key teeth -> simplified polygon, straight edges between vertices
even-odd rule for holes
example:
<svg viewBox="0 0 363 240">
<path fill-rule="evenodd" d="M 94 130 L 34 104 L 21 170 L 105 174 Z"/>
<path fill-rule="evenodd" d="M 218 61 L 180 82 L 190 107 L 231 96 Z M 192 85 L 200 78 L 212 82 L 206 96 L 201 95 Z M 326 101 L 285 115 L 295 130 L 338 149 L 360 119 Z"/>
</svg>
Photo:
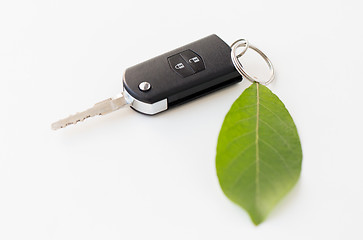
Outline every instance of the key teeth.
<svg viewBox="0 0 363 240">
<path fill-rule="evenodd" d="M 92 115 L 87 115 L 85 116 L 81 119 L 76 119 L 78 120 L 68 122 L 61 124 L 62 121 L 65 121 L 65 119 L 68 119 L 80 114 L 82 113 L 78 112 L 77 113 L 69 116 L 69 117 L 59 121 L 52 124 L 51 127 L 53 130 L 57 130 L 63 128 L 64 128 L 70 125 L 74 125 L 80 122 L 82 122 L 88 118 L 92 117 L 90 116 Z"/>
<path fill-rule="evenodd" d="M 123 95 L 120 95 L 115 98 L 110 98 L 95 104 L 94 107 L 82 112 L 79 112 L 73 115 L 71 115 L 67 118 L 63 119 L 52 124 L 51 127 L 53 130 L 57 130 L 63 128 L 64 128 L 70 125 L 76 124 L 83 121 L 88 118 L 95 116 L 104 115 L 119 109 L 124 106 L 128 105 L 129 104 L 123 97 Z"/>
</svg>

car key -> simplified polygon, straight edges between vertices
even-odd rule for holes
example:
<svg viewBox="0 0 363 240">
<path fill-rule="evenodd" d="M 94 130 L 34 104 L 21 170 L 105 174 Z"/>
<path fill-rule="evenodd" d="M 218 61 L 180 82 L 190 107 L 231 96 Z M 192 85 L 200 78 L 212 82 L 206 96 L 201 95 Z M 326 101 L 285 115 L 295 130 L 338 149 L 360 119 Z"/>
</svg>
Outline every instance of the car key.
<svg viewBox="0 0 363 240">
<path fill-rule="evenodd" d="M 153 115 L 164 111 L 175 106 L 179 105 L 227 86 L 241 81 L 242 77 L 235 67 L 231 59 L 231 47 L 220 38 L 214 34 L 179 48 L 146 61 L 126 69 L 123 76 L 123 92 L 116 97 L 108 99 L 96 104 L 91 108 L 87 110 L 68 117 L 52 124 L 52 129 L 56 130 L 84 120 L 87 118 L 98 115 L 104 115 L 126 106 L 129 106 L 138 112 L 149 115 Z"/>
</svg>

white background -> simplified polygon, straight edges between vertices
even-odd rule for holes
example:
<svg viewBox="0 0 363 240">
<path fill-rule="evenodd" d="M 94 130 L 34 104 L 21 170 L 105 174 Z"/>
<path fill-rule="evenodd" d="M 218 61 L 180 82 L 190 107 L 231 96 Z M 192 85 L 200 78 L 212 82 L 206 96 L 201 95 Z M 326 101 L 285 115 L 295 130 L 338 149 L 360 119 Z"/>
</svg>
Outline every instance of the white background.
<svg viewBox="0 0 363 240">
<path fill-rule="evenodd" d="M 244 1 L 79 1 L 12 1 L 0 0 L 0 240 L 21 239 L 184 239 L 363 239 L 363 195 L 362 118 L 363 56 L 362 1 L 287 1 Z M 253 225 L 245 211 L 232 203 L 224 196 L 219 186 L 214 163 L 217 138 L 224 117 L 233 102 L 250 83 L 246 81 L 154 117 L 148 117 L 127 109 L 55 132 L 50 130 L 50 124 L 54 121 L 86 108 L 121 91 L 121 75 L 125 68 L 213 33 L 230 43 L 243 36 L 270 56 L 277 71 L 277 80 L 268 87 L 281 98 L 295 120 L 301 139 L 304 157 L 302 175 L 296 187 L 274 210 L 263 224 L 257 227 Z M 242 60 L 249 70 L 264 69 L 249 61 Z"/>
</svg>

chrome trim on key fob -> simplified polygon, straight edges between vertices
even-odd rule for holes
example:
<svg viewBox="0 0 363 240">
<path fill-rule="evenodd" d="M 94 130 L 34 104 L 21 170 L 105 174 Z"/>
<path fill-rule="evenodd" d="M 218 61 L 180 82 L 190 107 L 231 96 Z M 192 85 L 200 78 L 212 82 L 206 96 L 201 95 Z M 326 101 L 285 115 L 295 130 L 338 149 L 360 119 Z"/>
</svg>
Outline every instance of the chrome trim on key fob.
<svg viewBox="0 0 363 240">
<path fill-rule="evenodd" d="M 164 99 L 155 103 L 151 104 L 143 102 L 135 98 L 123 87 L 123 92 L 125 100 L 129 103 L 131 108 L 132 108 L 138 112 L 149 115 L 153 115 L 166 110 L 168 109 L 168 106 L 167 99 Z M 125 73 L 124 71 L 123 80 L 123 84 L 125 80 Z"/>
</svg>

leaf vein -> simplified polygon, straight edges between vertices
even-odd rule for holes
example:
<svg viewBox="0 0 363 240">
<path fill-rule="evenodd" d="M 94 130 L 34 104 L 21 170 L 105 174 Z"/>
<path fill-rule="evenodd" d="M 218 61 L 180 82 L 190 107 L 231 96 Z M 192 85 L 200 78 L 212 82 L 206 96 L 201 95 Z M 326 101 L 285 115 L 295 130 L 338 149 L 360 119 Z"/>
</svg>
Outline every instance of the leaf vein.
<svg viewBox="0 0 363 240">
<path fill-rule="evenodd" d="M 289 149 L 290 150 L 291 150 L 291 146 L 290 145 L 286 140 L 276 129 L 266 122 L 264 120 L 260 119 L 260 122 L 264 123 L 264 124 L 276 133 L 285 143 Z"/>
<path fill-rule="evenodd" d="M 237 159 L 251 147 L 253 146 L 253 143 L 252 143 L 248 145 L 245 149 L 232 159 L 228 165 L 227 164 L 226 170 L 228 170 L 231 166 L 232 165 L 233 165 L 236 160 Z M 226 171 L 225 172 L 226 174 Z"/>
<path fill-rule="evenodd" d="M 225 130 L 223 131 L 229 131 L 230 130 L 238 124 L 247 120 L 249 120 L 255 118 L 255 116 L 250 117 L 246 118 L 245 118 L 235 122 L 234 124 L 230 126 Z"/>
<path fill-rule="evenodd" d="M 241 179 L 245 174 L 247 171 L 248 170 L 255 164 L 255 162 L 251 162 L 238 176 L 234 183 L 232 184 L 231 189 L 234 189 L 237 184 L 238 184 Z"/>
<path fill-rule="evenodd" d="M 256 111 L 256 138 L 255 142 L 256 146 L 256 174 L 255 179 L 256 187 L 255 202 L 256 206 L 259 205 L 259 197 L 260 193 L 259 178 L 260 171 L 259 160 L 259 144 L 258 146 L 259 140 L 259 108 L 260 104 L 259 93 L 259 85 L 260 84 L 256 83 L 257 87 L 256 96 L 257 94 Z"/>
<path fill-rule="evenodd" d="M 228 149 L 233 143 L 241 138 L 246 136 L 250 134 L 255 132 L 256 131 L 251 131 L 246 133 L 245 133 L 232 139 L 219 154 L 221 154 L 225 153 Z"/>
<path fill-rule="evenodd" d="M 265 108 L 265 109 L 269 111 L 279 119 L 280 121 L 281 122 L 286 126 L 289 128 L 292 128 L 292 126 L 291 126 L 284 121 L 274 112 L 269 108 L 263 104 L 261 102 L 260 104 L 261 106 Z"/>
<path fill-rule="evenodd" d="M 234 112 L 239 110 L 246 109 L 257 105 L 253 104 L 250 104 L 252 105 L 245 105 L 242 107 L 240 107 L 233 109 L 234 110 L 229 112 Z"/>
<path fill-rule="evenodd" d="M 281 159 L 289 173 L 291 173 L 291 169 L 288 165 L 286 161 L 286 158 L 282 155 L 281 154 L 277 149 L 265 141 L 261 139 L 260 138 L 261 142 L 262 142 L 272 150 L 278 154 L 281 158 Z"/>
</svg>

